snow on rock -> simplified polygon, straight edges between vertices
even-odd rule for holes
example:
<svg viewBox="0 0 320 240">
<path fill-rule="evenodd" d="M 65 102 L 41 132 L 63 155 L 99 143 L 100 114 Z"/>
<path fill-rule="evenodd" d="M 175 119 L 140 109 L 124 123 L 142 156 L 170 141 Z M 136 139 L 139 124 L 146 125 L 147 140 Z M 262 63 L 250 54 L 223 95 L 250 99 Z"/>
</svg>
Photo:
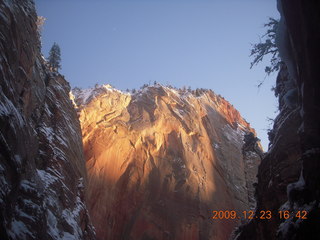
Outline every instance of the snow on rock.
<svg viewBox="0 0 320 240">
<path fill-rule="evenodd" d="M 31 239 L 35 239 L 35 237 L 33 233 L 31 231 L 33 230 L 29 230 L 27 225 L 23 222 L 21 221 L 13 220 L 10 224 L 10 229 L 8 232 L 8 236 L 12 239 L 19 239 L 24 240 Z"/>
<path fill-rule="evenodd" d="M 46 67 L 43 57 L 39 52 L 40 48 L 36 23 L 37 18 L 33 1 L 6 0 L 0 2 L 0 17 L 1 21 L 0 46 L 0 147 L 0 238 L 13 240 L 44 239 L 52 240 L 65 239 L 75 240 L 79 239 L 90 240 L 95 239 L 94 230 L 90 222 L 85 200 L 84 187 L 79 187 L 79 182 L 86 185 L 86 176 L 85 161 L 83 157 L 80 124 L 73 106 L 69 98 L 70 87 L 67 81 L 60 74 L 50 72 Z"/>
<path fill-rule="evenodd" d="M 101 85 L 96 84 L 95 87 L 84 89 L 77 88 L 77 87 L 73 89 L 70 95 L 70 99 L 73 101 L 75 106 L 78 107 L 88 104 L 91 100 L 98 96 L 103 95 L 108 96 L 108 94 L 113 93 L 124 94 L 123 92 L 114 88 L 110 85 L 109 84 Z"/>
<path fill-rule="evenodd" d="M 246 154 L 243 150 L 244 136 L 248 131 L 255 137 L 255 132 L 230 103 L 215 94 L 210 90 L 203 90 L 195 92 L 176 89 L 159 85 L 145 87 L 133 94 L 128 95 L 107 86 L 98 86 L 94 89 L 73 89 L 74 101 L 81 107 L 77 108 L 82 130 L 84 149 L 87 161 L 89 184 L 89 208 L 98 238 L 105 239 L 131 238 L 138 239 L 142 236 L 147 239 L 163 239 L 163 235 L 157 229 L 163 229 L 170 234 L 174 233 L 176 239 L 199 239 L 196 233 L 203 231 L 202 239 L 211 239 L 210 236 L 214 236 L 218 239 L 225 239 L 237 222 L 213 222 L 209 224 L 203 219 L 210 219 L 210 213 L 214 209 L 232 209 L 241 211 L 252 209 L 254 205 L 253 188 L 260 159 L 258 154 Z"/>
<path fill-rule="evenodd" d="M 320 126 L 319 95 L 320 89 L 319 80 L 320 76 L 319 67 L 320 63 L 318 54 L 320 50 L 319 39 L 320 34 L 319 21 L 313 21 L 319 18 L 320 6 L 318 1 L 302 1 L 278 0 L 278 7 L 281 17 L 277 31 L 277 37 L 276 41 L 281 59 L 285 63 L 280 66 L 275 88 L 275 92 L 279 99 L 279 113 L 274 122 L 273 128 L 269 132 L 270 145 L 269 150 L 264 156 L 258 171 L 258 182 L 256 186 L 257 206 L 257 213 L 267 210 L 291 211 L 288 219 L 273 217 L 267 221 L 262 221 L 258 218 L 252 219 L 247 225 L 242 227 L 237 236 L 237 240 L 256 239 L 277 239 L 281 240 L 290 239 L 320 239 L 320 211 L 319 207 L 320 191 L 320 166 L 319 162 L 320 152 L 314 149 L 320 149 Z M 308 212 L 305 219 L 295 215 L 300 211 Z"/>
</svg>

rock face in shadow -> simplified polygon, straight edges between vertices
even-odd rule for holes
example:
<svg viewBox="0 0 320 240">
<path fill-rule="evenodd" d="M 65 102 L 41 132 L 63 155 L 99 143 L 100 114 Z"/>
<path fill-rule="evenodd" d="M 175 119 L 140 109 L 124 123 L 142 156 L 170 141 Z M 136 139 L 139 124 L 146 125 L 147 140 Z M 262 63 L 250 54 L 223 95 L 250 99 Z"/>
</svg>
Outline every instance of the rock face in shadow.
<svg viewBox="0 0 320 240">
<path fill-rule="evenodd" d="M 135 239 L 139 240 L 156 239 L 194 240 L 201 239 L 228 239 L 233 228 L 240 223 L 240 219 L 212 219 L 214 211 L 234 210 L 240 212 L 254 207 L 253 188 L 256 176 L 257 166 L 260 161 L 261 149 L 257 143 L 253 129 L 227 101 L 208 90 L 202 91 L 195 94 L 158 85 L 147 87 L 135 94 L 125 94 L 107 85 L 85 90 L 73 89 L 74 102 L 78 110 L 82 131 L 85 156 L 87 161 L 89 211 L 99 239 Z M 243 135 L 248 135 L 245 144 Z"/>
<path fill-rule="evenodd" d="M 239 229 L 236 239 L 278 239 L 285 240 L 320 239 L 320 208 L 319 204 L 320 192 L 320 103 L 319 99 L 320 93 L 320 70 L 319 66 L 320 62 L 318 55 L 320 51 L 320 1 L 284 0 L 278 0 L 278 8 L 281 14 L 277 39 L 280 56 L 284 62 L 277 79 L 276 93 L 279 98 L 280 113 L 276 119 L 273 129 L 270 134 L 271 146 L 266 156 L 262 161 L 258 171 L 257 200 L 257 207 L 256 216 L 258 216 L 261 210 L 270 210 L 274 213 L 270 220 L 254 220 Z M 289 211 L 289 216 L 280 218 L 279 211 Z"/>
<path fill-rule="evenodd" d="M 280 206 L 287 201 L 287 185 L 292 182 L 298 181 L 301 169 L 301 162 L 299 159 L 301 155 L 301 149 L 296 147 L 300 144 L 299 136 L 297 132 L 292 129 L 298 129 L 301 123 L 301 118 L 298 109 L 290 109 L 284 102 L 284 97 L 295 85 L 289 84 L 290 80 L 286 66 L 283 65 L 277 78 L 276 92 L 279 97 L 280 114 L 275 119 L 273 128 L 269 133 L 269 137 L 270 141 L 269 150 L 261 162 L 258 173 L 258 183 L 255 194 L 257 202 L 256 217 L 260 217 L 262 211 L 272 211 L 272 218 L 269 220 L 253 220 L 247 225 L 240 228 L 237 233 L 239 239 L 275 239 L 276 231 L 281 221 L 278 213 Z"/>
<path fill-rule="evenodd" d="M 86 181 L 86 172 L 82 146 L 80 125 L 75 111 L 69 97 L 70 86 L 62 76 L 48 71 L 40 54 L 40 46 L 36 23 L 37 18 L 33 2 L 16 0 L 0 0 L 0 7 L 0 140 L 0 239 L 94 239 L 94 232 L 89 220 L 85 204 L 84 188 Z"/>
</svg>

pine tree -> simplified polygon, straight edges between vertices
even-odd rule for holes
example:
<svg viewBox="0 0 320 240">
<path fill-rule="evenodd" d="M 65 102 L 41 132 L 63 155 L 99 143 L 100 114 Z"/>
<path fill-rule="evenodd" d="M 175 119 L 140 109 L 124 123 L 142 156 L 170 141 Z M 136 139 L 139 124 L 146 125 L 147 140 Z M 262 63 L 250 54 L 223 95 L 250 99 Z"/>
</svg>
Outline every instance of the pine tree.
<svg viewBox="0 0 320 240">
<path fill-rule="evenodd" d="M 54 43 L 50 50 L 49 55 L 48 61 L 49 67 L 51 71 L 56 72 L 59 70 L 57 69 L 61 69 L 60 60 L 61 62 L 61 57 L 60 48 L 58 44 L 56 43 Z"/>
</svg>

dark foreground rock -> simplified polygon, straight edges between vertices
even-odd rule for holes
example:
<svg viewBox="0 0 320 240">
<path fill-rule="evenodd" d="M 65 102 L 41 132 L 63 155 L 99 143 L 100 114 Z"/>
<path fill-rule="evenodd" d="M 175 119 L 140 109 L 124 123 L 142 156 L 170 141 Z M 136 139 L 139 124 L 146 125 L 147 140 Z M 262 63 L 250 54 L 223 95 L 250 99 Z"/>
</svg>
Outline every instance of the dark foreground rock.
<svg viewBox="0 0 320 240">
<path fill-rule="evenodd" d="M 281 16 L 277 40 L 280 54 L 284 63 L 278 76 L 276 90 L 279 100 L 280 113 L 275 121 L 274 128 L 270 133 L 271 145 L 268 153 L 261 163 L 258 174 L 258 183 L 256 192 L 257 202 L 256 218 L 260 215 L 261 211 L 270 210 L 274 216 L 269 220 L 254 219 L 248 224 L 240 228 L 236 233 L 236 240 L 243 239 L 247 240 L 252 239 L 280 239 L 285 240 L 320 239 L 320 208 L 319 204 L 320 192 L 320 100 L 320 60 L 319 56 L 320 50 L 320 1 L 288 0 L 279 0 L 278 5 Z M 279 211 L 289 211 L 288 219 L 280 216 Z"/>
<path fill-rule="evenodd" d="M 33 2 L 26 0 L 0 0 L 0 239 L 94 239 L 94 232 L 90 223 L 85 203 L 84 189 L 86 182 L 86 172 L 82 146 L 80 125 L 69 97 L 70 86 L 61 75 L 52 73 L 48 71 L 40 54 L 40 46 L 36 23 L 37 18 Z"/>
</svg>

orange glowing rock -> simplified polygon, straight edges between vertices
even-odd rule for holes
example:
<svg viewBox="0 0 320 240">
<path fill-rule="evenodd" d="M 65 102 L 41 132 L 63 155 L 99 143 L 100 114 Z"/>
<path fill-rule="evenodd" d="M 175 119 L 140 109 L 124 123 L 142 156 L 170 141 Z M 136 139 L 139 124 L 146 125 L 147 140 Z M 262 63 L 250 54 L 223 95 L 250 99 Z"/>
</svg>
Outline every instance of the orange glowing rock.
<svg viewBox="0 0 320 240">
<path fill-rule="evenodd" d="M 238 224 L 239 220 L 211 220 L 213 210 L 248 210 L 252 205 L 253 184 L 260 159 L 258 154 L 254 152 L 248 157 L 242 151 L 244 134 L 255 131 L 251 127 L 227 101 L 208 90 L 204 91 L 198 96 L 188 92 L 157 85 L 153 87 L 148 87 L 133 95 L 115 90 L 108 85 L 89 90 L 77 90 L 74 94 L 82 129 L 84 150 L 87 161 L 88 177 L 88 206 L 98 239 L 174 239 L 178 240 L 217 239 L 228 239 L 234 226 Z"/>
</svg>

